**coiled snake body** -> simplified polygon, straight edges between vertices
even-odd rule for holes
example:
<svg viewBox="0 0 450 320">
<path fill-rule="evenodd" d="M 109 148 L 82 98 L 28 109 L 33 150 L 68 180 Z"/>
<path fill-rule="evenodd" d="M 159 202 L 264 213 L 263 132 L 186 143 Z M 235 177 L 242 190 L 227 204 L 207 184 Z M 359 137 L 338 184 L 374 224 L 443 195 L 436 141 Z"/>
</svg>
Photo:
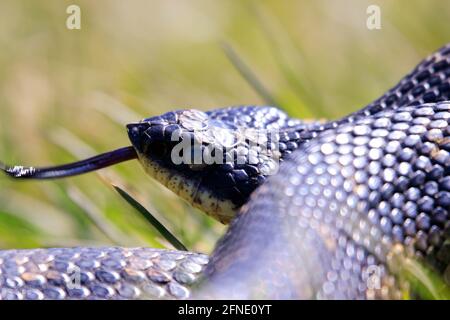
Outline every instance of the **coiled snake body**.
<svg viewBox="0 0 450 320">
<path fill-rule="evenodd" d="M 224 223 L 231 221 L 230 227 L 209 258 L 204 254 L 146 248 L 65 248 L 0 251 L 0 298 L 5 299 L 44 299 L 217 298 L 268 298 L 309 299 L 402 298 L 403 284 L 396 269 L 401 257 L 413 257 L 450 281 L 450 174 L 450 96 L 450 44 L 423 61 L 397 85 L 380 98 L 361 110 L 339 120 L 326 123 L 296 121 L 274 107 L 235 107 L 203 112 L 192 110 L 175 111 L 127 126 L 133 146 L 73 164 L 53 168 L 11 167 L 1 165 L 2 170 L 16 178 L 56 178 L 90 171 L 137 157 L 149 174 L 191 203 Z M 182 141 L 200 141 L 200 152 L 215 150 L 209 157 L 224 160 L 220 165 L 205 159 L 199 162 L 175 162 L 173 156 L 178 145 L 171 139 L 175 132 Z M 267 147 L 250 151 L 249 144 L 261 137 Z M 177 152 L 182 159 L 193 157 Z"/>
</svg>

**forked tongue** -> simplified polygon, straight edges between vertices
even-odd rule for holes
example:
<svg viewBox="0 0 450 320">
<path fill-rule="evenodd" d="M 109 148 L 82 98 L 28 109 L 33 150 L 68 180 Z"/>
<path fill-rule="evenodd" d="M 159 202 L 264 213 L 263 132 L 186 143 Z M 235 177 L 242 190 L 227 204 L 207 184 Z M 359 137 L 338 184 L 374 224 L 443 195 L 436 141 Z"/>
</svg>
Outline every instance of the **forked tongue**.
<svg viewBox="0 0 450 320">
<path fill-rule="evenodd" d="M 8 166 L 0 162 L 0 171 L 4 172 L 11 177 L 21 179 L 54 179 L 77 175 L 101 169 L 106 167 L 137 158 L 137 154 L 132 146 L 129 146 L 105 153 L 80 161 L 58 166 L 37 168 L 35 167 L 13 166 Z"/>
</svg>

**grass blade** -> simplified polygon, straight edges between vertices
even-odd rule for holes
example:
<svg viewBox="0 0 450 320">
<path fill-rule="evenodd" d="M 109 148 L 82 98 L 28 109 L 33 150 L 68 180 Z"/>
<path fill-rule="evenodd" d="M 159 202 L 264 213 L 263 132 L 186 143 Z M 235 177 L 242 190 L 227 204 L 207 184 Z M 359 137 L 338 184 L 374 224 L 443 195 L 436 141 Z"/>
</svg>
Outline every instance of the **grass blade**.
<svg viewBox="0 0 450 320">
<path fill-rule="evenodd" d="M 230 61 L 237 70 L 241 75 L 265 101 L 267 104 L 274 106 L 279 106 L 279 104 L 273 96 L 269 92 L 249 67 L 239 56 L 235 50 L 227 43 L 223 43 L 222 47 L 226 55 Z"/>
<path fill-rule="evenodd" d="M 173 234 L 152 215 L 149 211 L 133 198 L 126 192 L 117 186 L 113 185 L 115 189 L 127 202 L 141 214 L 162 236 L 178 250 L 187 251 L 187 249 Z"/>
<path fill-rule="evenodd" d="M 78 188 L 73 185 L 66 188 L 67 195 L 71 201 L 73 201 L 79 208 L 83 210 L 87 217 L 109 240 L 113 243 L 117 245 L 124 244 L 131 244 L 125 236 L 118 229 L 105 218 L 100 208 L 99 208 Z"/>
<path fill-rule="evenodd" d="M 421 297 L 425 299 L 440 300 L 450 300 L 450 289 L 443 278 L 443 277 L 438 274 L 418 261 L 411 259 L 406 259 L 403 268 L 404 268 L 404 272 L 403 276 L 408 280 L 412 287 L 414 292 L 418 292 Z"/>
<path fill-rule="evenodd" d="M 311 71 L 302 51 L 286 29 L 282 25 L 277 18 L 261 6 L 251 5 L 252 9 L 251 11 L 254 15 L 262 33 L 278 67 L 280 72 L 284 77 L 296 98 L 294 101 L 299 105 L 286 105 L 287 110 L 292 116 L 302 117 L 306 114 L 317 117 L 325 117 L 329 116 L 323 106 L 322 95 L 316 84 L 311 77 Z M 314 109 L 310 108 L 314 105 Z"/>
</svg>

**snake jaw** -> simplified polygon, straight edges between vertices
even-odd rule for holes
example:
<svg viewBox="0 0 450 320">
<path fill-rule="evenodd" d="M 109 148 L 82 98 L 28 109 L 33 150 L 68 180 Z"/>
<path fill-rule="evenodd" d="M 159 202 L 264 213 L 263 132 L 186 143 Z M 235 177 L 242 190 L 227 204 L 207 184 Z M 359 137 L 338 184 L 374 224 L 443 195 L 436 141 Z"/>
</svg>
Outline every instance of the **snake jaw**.
<svg viewBox="0 0 450 320">
<path fill-rule="evenodd" d="M 164 165 L 163 162 L 153 159 L 144 154 L 138 152 L 138 158 L 146 173 L 193 206 L 199 209 L 220 222 L 227 225 L 235 215 L 239 208 L 238 206 L 228 199 L 220 198 L 210 189 L 202 183 L 205 172 L 198 171 L 194 174 L 188 174 Z"/>
</svg>

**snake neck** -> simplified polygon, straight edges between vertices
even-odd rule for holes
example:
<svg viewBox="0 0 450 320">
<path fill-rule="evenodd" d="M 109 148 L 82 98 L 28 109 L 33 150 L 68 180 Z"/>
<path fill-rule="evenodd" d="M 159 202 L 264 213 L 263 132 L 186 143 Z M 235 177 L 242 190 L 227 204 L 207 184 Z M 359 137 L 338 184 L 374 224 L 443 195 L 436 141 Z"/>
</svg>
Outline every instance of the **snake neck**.
<svg viewBox="0 0 450 320">
<path fill-rule="evenodd" d="M 447 216 L 450 203 L 448 188 L 448 170 L 450 163 L 448 122 L 450 118 L 450 103 L 445 102 L 386 110 L 324 132 L 292 154 L 291 160 L 281 165 L 279 174 L 270 178 L 251 198 L 249 205 L 244 207 L 214 252 L 205 274 L 207 280 L 200 294 L 218 296 L 230 296 L 238 298 L 339 298 L 400 297 L 399 285 L 389 273 L 390 253 L 399 246 L 404 249 L 405 254 L 431 264 L 435 271 L 442 273 L 449 264 L 448 249 L 444 242 L 450 231 Z M 369 275 L 375 271 L 379 285 L 372 288 Z"/>
</svg>

